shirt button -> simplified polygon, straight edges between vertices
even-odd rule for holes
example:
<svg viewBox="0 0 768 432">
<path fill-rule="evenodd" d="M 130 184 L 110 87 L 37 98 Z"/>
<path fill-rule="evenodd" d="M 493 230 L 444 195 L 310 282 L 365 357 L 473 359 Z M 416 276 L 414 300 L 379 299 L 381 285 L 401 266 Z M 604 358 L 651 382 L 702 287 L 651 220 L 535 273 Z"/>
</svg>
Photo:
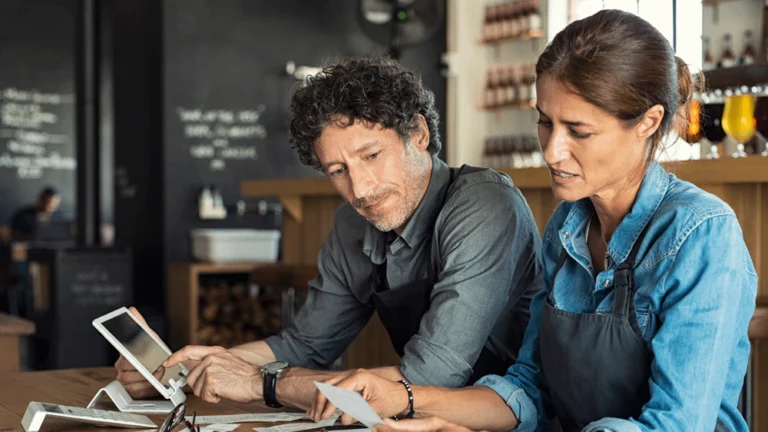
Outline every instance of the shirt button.
<svg viewBox="0 0 768 432">
<path fill-rule="evenodd" d="M 563 237 L 566 239 L 570 238 L 569 237 L 569 233 L 566 231 L 567 232 L 563 232 Z"/>
<path fill-rule="evenodd" d="M 607 279 L 606 279 L 602 282 L 602 286 L 606 288 L 610 286 L 611 285 L 611 281 Z"/>
<path fill-rule="evenodd" d="M 587 267 L 588 269 L 592 269 L 593 267 L 591 263 L 588 263 Z"/>
</svg>

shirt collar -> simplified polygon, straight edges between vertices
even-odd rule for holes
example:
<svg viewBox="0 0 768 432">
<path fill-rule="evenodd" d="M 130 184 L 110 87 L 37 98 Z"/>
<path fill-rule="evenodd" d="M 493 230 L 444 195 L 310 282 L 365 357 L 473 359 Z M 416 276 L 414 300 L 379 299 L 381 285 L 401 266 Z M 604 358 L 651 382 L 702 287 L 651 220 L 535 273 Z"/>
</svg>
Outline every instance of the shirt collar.
<svg viewBox="0 0 768 432">
<path fill-rule="evenodd" d="M 607 250 L 613 262 L 618 263 L 624 262 L 628 257 L 631 250 L 640 235 L 660 205 L 669 187 L 669 176 L 659 164 L 653 161 L 647 170 L 635 201 L 630 211 L 622 220 L 607 245 Z M 576 233 L 585 228 L 587 222 L 594 212 L 594 207 L 587 197 L 576 202 L 569 212 L 559 233 L 562 242 L 573 241 L 572 233 Z"/>
<path fill-rule="evenodd" d="M 363 250 L 376 265 L 382 263 L 386 255 L 386 247 L 391 240 L 391 254 L 405 246 L 413 247 L 419 244 L 427 236 L 431 233 L 435 222 L 443 206 L 443 200 L 450 181 L 450 169 L 446 163 L 432 155 L 432 168 L 430 181 L 424 196 L 406 225 L 400 236 L 394 238 L 394 232 L 384 233 L 375 228 L 371 223 L 367 225 L 363 243 Z"/>
</svg>

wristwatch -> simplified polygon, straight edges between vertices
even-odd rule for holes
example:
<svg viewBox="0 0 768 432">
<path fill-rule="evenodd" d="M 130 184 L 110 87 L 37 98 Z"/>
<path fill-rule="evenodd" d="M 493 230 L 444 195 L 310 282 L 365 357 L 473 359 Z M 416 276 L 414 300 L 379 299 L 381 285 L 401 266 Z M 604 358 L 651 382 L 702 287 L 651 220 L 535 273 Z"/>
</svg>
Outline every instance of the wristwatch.
<svg viewBox="0 0 768 432">
<path fill-rule="evenodd" d="M 284 406 L 278 402 L 276 398 L 276 381 L 281 372 L 288 368 L 288 363 L 283 361 L 276 361 L 267 364 L 262 367 L 263 381 L 263 397 L 266 405 L 273 408 L 280 408 Z"/>
</svg>

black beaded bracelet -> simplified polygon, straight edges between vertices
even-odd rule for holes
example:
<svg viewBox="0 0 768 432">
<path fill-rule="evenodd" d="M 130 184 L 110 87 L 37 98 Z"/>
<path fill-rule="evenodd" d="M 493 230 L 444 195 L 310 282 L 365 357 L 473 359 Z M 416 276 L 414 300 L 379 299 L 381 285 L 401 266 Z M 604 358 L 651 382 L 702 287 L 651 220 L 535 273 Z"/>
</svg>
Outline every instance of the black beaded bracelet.
<svg viewBox="0 0 768 432">
<path fill-rule="evenodd" d="M 408 394 L 409 409 L 409 413 L 407 414 L 405 418 L 411 419 L 414 415 L 413 393 L 409 383 L 405 380 L 398 380 L 399 383 L 403 384 Z"/>
</svg>

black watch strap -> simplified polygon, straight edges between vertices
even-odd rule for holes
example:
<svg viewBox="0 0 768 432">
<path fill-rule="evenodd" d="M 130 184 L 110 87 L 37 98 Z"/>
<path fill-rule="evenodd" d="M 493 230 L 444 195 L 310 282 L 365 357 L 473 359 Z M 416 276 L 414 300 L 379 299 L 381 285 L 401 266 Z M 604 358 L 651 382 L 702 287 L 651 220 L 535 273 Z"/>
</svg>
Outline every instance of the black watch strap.
<svg viewBox="0 0 768 432">
<path fill-rule="evenodd" d="M 273 408 L 280 408 L 284 406 L 278 402 L 276 398 L 276 390 L 277 374 L 268 372 L 263 374 L 263 394 L 264 400 L 266 405 Z"/>
</svg>

